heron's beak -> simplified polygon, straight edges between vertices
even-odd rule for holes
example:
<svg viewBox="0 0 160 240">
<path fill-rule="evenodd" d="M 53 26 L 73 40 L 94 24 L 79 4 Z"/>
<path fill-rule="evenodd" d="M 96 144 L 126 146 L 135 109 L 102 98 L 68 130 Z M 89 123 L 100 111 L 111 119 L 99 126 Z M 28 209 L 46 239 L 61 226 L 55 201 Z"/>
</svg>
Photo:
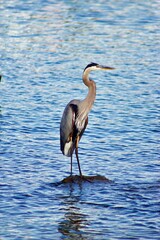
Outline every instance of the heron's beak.
<svg viewBox="0 0 160 240">
<path fill-rule="evenodd" d="M 107 66 L 99 65 L 96 67 L 101 70 L 114 70 L 115 68 Z"/>
</svg>

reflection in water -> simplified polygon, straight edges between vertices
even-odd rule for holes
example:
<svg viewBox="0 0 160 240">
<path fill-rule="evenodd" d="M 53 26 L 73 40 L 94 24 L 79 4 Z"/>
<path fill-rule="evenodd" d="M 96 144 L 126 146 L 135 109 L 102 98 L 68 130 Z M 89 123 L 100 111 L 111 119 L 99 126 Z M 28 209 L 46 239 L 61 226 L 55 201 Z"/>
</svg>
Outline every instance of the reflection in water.
<svg viewBox="0 0 160 240">
<path fill-rule="evenodd" d="M 64 220 L 59 224 L 59 229 L 58 229 L 60 233 L 61 233 L 65 236 L 71 237 L 75 239 L 77 236 L 77 238 L 86 239 L 83 235 L 83 233 L 82 228 L 86 225 L 87 225 L 86 215 L 80 213 L 80 209 L 78 208 L 69 206 L 67 210 L 69 212 L 66 212 Z"/>
<path fill-rule="evenodd" d="M 86 228 L 84 233 L 83 229 L 88 225 L 87 215 L 81 212 L 83 211 L 77 206 L 79 202 L 79 196 L 75 196 L 73 192 L 73 189 L 70 190 L 70 195 L 64 198 L 63 201 L 64 210 L 65 212 L 63 220 L 59 223 L 58 231 L 66 238 L 67 237 L 70 239 L 89 239 L 86 234 Z"/>
</svg>

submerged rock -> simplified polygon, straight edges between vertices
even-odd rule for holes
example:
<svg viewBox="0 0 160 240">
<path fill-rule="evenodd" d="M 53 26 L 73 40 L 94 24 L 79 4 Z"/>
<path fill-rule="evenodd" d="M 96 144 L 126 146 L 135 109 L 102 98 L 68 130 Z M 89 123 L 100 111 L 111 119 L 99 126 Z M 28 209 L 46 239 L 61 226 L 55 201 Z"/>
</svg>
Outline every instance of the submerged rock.
<svg viewBox="0 0 160 240">
<path fill-rule="evenodd" d="M 67 177 L 62 180 L 61 183 L 75 183 L 90 182 L 112 182 L 109 179 L 104 176 L 99 175 L 91 176 L 87 176 L 74 175 Z"/>
</svg>

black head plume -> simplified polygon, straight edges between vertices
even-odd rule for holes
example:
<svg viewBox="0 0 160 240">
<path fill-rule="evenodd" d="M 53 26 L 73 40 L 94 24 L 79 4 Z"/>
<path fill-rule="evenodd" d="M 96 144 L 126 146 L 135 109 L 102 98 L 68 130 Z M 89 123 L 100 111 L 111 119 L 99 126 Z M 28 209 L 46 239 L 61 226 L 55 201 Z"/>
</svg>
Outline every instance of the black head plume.
<svg viewBox="0 0 160 240">
<path fill-rule="evenodd" d="M 99 64 L 91 62 L 91 63 L 86 66 L 84 70 L 84 71 L 88 68 L 93 67 L 97 67 Z"/>
<path fill-rule="evenodd" d="M 93 62 L 89 64 L 88 64 L 84 70 L 85 72 L 86 69 L 95 70 L 114 70 L 115 68 L 107 66 L 96 64 L 98 63 L 93 63 Z"/>
</svg>

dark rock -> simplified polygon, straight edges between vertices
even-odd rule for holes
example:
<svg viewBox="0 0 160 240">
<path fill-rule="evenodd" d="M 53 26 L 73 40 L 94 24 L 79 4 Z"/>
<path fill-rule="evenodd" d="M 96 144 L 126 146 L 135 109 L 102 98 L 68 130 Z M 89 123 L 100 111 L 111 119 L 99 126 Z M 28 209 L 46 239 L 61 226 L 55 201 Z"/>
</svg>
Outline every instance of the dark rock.
<svg viewBox="0 0 160 240">
<path fill-rule="evenodd" d="M 62 180 L 61 182 L 62 184 L 69 183 L 76 183 L 89 182 L 93 183 L 94 182 L 111 182 L 110 180 L 105 177 L 100 175 L 92 176 L 85 176 L 74 175 L 67 177 Z"/>
</svg>

